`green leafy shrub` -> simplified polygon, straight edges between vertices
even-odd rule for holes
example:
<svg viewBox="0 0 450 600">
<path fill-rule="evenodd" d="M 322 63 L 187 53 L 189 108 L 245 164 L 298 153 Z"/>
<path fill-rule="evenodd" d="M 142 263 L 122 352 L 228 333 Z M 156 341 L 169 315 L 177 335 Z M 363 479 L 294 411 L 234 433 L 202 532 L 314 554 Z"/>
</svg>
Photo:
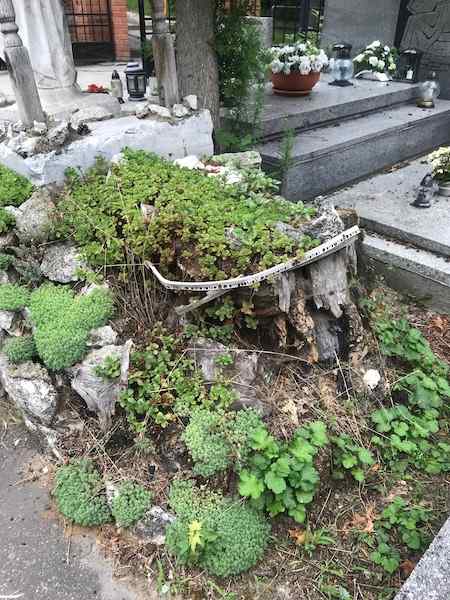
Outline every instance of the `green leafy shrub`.
<svg viewBox="0 0 450 600">
<path fill-rule="evenodd" d="M 152 494 L 140 485 L 129 482 L 125 482 L 120 487 L 117 494 L 112 501 L 112 507 L 111 511 L 117 523 L 121 527 L 130 527 L 140 520 L 148 509 L 152 499 Z"/>
<path fill-rule="evenodd" d="M 333 448 L 333 476 L 339 479 L 343 479 L 346 472 L 350 472 L 355 479 L 359 482 L 364 481 L 368 468 L 374 465 L 375 461 L 374 457 L 371 451 L 354 443 L 351 437 L 345 434 L 341 434 L 332 438 Z"/>
<path fill-rule="evenodd" d="M 166 543 L 169 551 L 175 555 L 180 562 L 197 564 L 213 575 L 221 577 L 236 575 L 249 569 L 261 559 L 267 546 L 270 528 L 261 514 L 247 505 L 214 493 L 199 490 L 189 482 L 173 482 L 169 498 L 170 505 L 177 515 L 176 521 L 167 528 Z"/>
<path fill-rule="evenodd" d="M 32 336 L 22 336 L 24 337 L 9 338 L 5 343 L 3 347 L 4 352 L 11 363 L 16 364 L 33 360 L 37 354 L 36 347 Z"/>
<path fill-rule="evenodd" d="M 128 388 L 120 397 L 120 404 L 125 409 L 129 422 L 136 431 L 144 431 L 149 418 L 164 428 L 177 417 L 175 415 L 188 416 L 194 407 L 201 406 L 207 407 L 212 406 L 225 408 L 234 401 L 235 397 L 230 387 L 223 384 L 214 385 L 208 395 L 201 372 L 196 369 L 193 361 L 186 356 L 183 345 L 185 340 L 182 336 L 171 335 L 160 326 L 156 326 L 150 336 L 150 342 L 144 349 L 131 354 Z"/>
<path fill-rule="evenodd" d="M 118 356 L 111 355 L 106 357 L 102 364 L 98 365 L 94 368 L 94 372 L 97 376 L 106 380 L 115 380 L 119 378 L 121 374 L 121 362 Z"/>
<path fill-rule="evenodd" d="M 131 251 L 139 260 L 150 259 L 166 273 L 173 273 L 181 263 L 185 272 L 195 279 L 223 278 L 260 270 L 292 257 L 301 255 L 318 243 L 307 236 L 297 242 L 280 232 L 276 225 L 280 222 L 289 222 L 292 226 L 300 225 L 310 219 L 315 210 L 300 203 L 291 203 L 275 197 L 267 189 L 267 178 L 256 186 L 257 192 L 248 189 L 247 185 L 227 185 L 218 178 L 208 177 L 200 172 L 181 168 L 154 155 L 141 151 L 125 150 L 126 160 L 114 166 L 112 174 L 108 178 L 102 165 L 93 169 L 84 177 L 73 171 L 69 175 L 66 193 L 58 205 L 57 235 L 64 239 L 73 238 L 81 248 L 85 258 L 92 265 L 126 264 L 127 251 Z M 156 209 L 149 223 L 145 223 L 140 207 L 143 201 Z"/>
<path fill-rule="evenodd" d="M 33 186 L 27 179 L 2 165 L 0 165 L 0 206 L 18 206 L 28 199 L 33 191 Z"/>
<path fill-rule="evenodd" d="M 24 299 L 19 303 L 21 307 L 25 305 L 29 307 L 31 320 L 34 326 L 33 336 L 37 352 L 44 363 L 50 370 L 61 370 L 71 366 L 83 358 L 87 351 L 87 342 L 91 330 L 104 325 L 112 315 L 113 309 L 113 300 L 108 290 L 101 288 L 95 289 L 84 296 L 74 297 L 73 291 L 66 287 L 51 285 L 44 285 L 35 290 L 29 295 L 27 290 L 22 287 Z M 1 303 L 2 289 L 7 286 L 0 286 L 0 305 Z"/>
<path fill-rule="evenodd" d="M 3 208 L 0 207 L 0 235 L 7 232 L 14 227 L 16 221 L 14 216 Z"/>
<path fill-rule="evenodd" d="M 425 548 L 429 540 L 425 527 L 430 518 L 430 511 L 420 506 L 409 506 L 402 498 L 397 497 L 382 513 L 376 524 L 374 537 L 375 549 L 370 556 L 375 563 L 381 566 L 389 573 L 395 572 L 400 564 L 400 553 L 396 546 L 403 545 L 414 551 L 419 551 Z"/>
<path fill-rule="evenodd" d="M 0 253 L 0 270 L 7 270 L 14 262 L 14 257 L 5 253 Z"/>
<path fill-rule="evenodd" d="M 81 460 L 72 462 L 58 469 L 56 473 L 55 482 L 53 493 L 56 499 L 58 510 L 67 518 L 74 523 L 84 526 L 94 526 L 106 523 L 111 520 L 111 514 L 108 505 L 101 476 L 95 469 L 91 461 Z"/>
<path fill-rule="evenodd" d="M 314 459 L 320 449 L 328 443 L 325 423 L 318 421 L 298 429 L 292 440 L 288 443 L 281 443 L 268 433 L 265 427 L 258 428 L 251 437 L 250 444 L 255 452 L 250 458 L 248 468 L 240 471 L 239 492 L 242 496 L 250 498 L 253 504 L 260 508 L 265 508 L 272 517 L 285 512 L 300 524 L 306 520 L 306 506 L 313 500 L 319 481 L 319 475 L 314 466 Z"/>
<path fill-rule="evenodd" d="M 182 437 L 194 462 L 194 473 L 205 477 L 209 477 L 232 466 L 237 470 L 247 462 L 251 449 L 250 442 L 253 431 L 264 425 L 256 411 L 250 409 L 229 413 L 217 410 L 212 411 L 200 408 L 194 411 Z"/>
<path fill-rule="evenodd" d="M 0 310 L 15 311 L 22 310 L 29 303 L 30 293 L 27 288 L 14 284 L 0 284 Z"/>
</svg>

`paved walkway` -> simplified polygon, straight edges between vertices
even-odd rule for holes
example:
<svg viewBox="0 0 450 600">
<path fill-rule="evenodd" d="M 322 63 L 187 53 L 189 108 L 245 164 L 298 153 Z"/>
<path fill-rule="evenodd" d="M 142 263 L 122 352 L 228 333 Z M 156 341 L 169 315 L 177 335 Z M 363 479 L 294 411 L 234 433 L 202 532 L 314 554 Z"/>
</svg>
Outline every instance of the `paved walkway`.
<svg viewBox="0 0 450 600">
<path fill-rule="evenodd" d="M 1 534 L 0 549 L 0 599 L 23 600 L 139 600 L 157 598 L 148 591 L 144 595 L 113 579 L 111 564 L 101 556 L 93 536 L 72 536 L 70 543 L 55 518 L 51 516 L 48 493 L 36 483 L 19 483 L 27 477 L 23 467 L 39 458 L 29 434 L 20 426 L 9 425 L 5 435 L 2 419 L 0 414 L 0 530 Z"/>
</svg>

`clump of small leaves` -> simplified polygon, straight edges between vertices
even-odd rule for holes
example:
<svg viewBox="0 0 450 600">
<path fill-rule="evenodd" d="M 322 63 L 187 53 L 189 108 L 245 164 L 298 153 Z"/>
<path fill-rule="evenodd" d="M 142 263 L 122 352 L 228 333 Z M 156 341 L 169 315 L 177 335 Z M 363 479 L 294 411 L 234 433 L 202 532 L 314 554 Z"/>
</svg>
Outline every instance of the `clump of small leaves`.
<svg viewBox="0 0 450 600">
<path fill-rule="evenodd" d="M 190 482 L 175 481 L 171 487 L 169 498 L 170 505 L 177 517 L 174 523 L 169 525 L 166 536 L 166 543 L 169 550 L 182 563 L 196 564 L 207 570 L 209 574 L 221 577 L 236 575 L 249 569 L 261 559 L 267 546 L 270 528 L 262 515 L 249 506 L 233 499 L 224 497 L 220 494 L 201 490 L 197 488 Z"/>
<path fill-rule="evenodd" d="M 328 443 L 325 423 L 318 421 L 298 429 L 291 441 L 287 443 L 280 442 L 270 435 L 265 427 L 260 427 L 254 431 L 250 439 L 250 445 L 254 452 L 250 457 L 247 468 L 240 472 L 239 493 L 243 496 L 251 499 L 254 506 L 267 510 L 272 517 L 285 512 L 300 524 L 306 520 L 306 506 L 312 502 L 319 482 L 319 474 L 314 465 L 314 459 L 320 449 Z"/>
<path fill-rule="evenodd" d="M 131 482 L 125 482 L 120 487 L 117 495 L 113 498 L 111 511 L 113 516 L 120 527 L 129 527 L 135 524 L 142 518 L 149 507 L 152 499 L 152 494 L 142 486 Z"/>
<path fill-rule="evenodd" d="M 6 233 L 13 228 L 16 222 L 14 215 L 4 209 L 0 207 L 0 234 Z"/>
<path fill-rule="evenodd" d="M 425 548 L 429 540 L 425 527 L 430 518 L 430 510 L 420 506 L 408 506 L 403 498 L 397 497 L 382 513 L 376 524 L 374 540 L 376 547 L 370 556 L 374 563 L 380 565 L 389 573 L 395 572 L 400 564 L 400 553 L 396 546 L 402 545 L 413 551 L 418 551 Z"/>
<path fill-rule="evenodd" d="M 12 337 L 7 340 L 6 341 L 3 347 L 3 351 L 11 363 L 17 364 L 33 360 L 37 354 L 36 347 L 32 336 L 25 336 L 21 337 Z"/>
<path fill-rule="evenodd" d="M 103 379 L 113 381 L 119 378 L 121 374 L 121 362 L 120 357 L 114 355 L 110 355 L 105 358 L 103 362 L 95 367 L 94 370 L 95 375 Z"/>
<path fill-rule="evenodd" d="M 24 177 L 4 166 L 0 164 L 0 207 L 5 206 L 19 206 L 30 197 L 33 191 L 33 185 Z"/>
<path fill-rule="evenodd" d="M 300 225 L 309 220 L 315 210 L 300 203 L 291 203 L 273 195 L 273 182 L 262 174 L 250 184 L 228 185 L 218 178 L 211 178 L 202 173 L 181 168 L 155 155 L 129 149 L 124 152 L 126 159 L 114 167 L 108 177 L 103 164 L 99 164 L 83 177 L 75 171 L 69 172 L 66 192 L 59 205 L 59 219 L 56 224 L 56 234 L 64 239 L 73 238 L 82 249 L 85 258 L 91 266 L 126 264 L 126 249 L 130 250 L 138 259 L 154 261 L 166 275 L 174 272 L 178 263 L 192 279 L 220 279 L 261 270 L 293 257 L 300 256 L 319 243 L 306 235 L 297 241 L 280 232 L 278 223 L 289 223 L 293 226 Z M 150 223 L 146 223 L 140 208 L 143 198 L 156 209 Z"/>
<path fill-rule="evenodd" d="M 345 434 L 341 434 L 332 438 L 333 448 L 333 476 L 338 479 L 343 479 L 346 472 L 350 472 L 356 481 L 363 482 L 370 467 L 375 464 L 375 460 L 371 451 L 354 443 L 351 437 Z"/>
<path fill-rule="evenodd" d="M 199 408 L 194 411 L 182 437 L 194 462 L 194 473 L 205 477 L 209 477 L 232 466 L 237 470 L 245 464 L 251 451 L 250 441 L 254 431 L 263 425 L 260 417 L 255 411 L 250 409 L 233 412 L 228 412 L 217 410 L 211 410 Z"/>
<path fill-rule="evenodd" d="M 22 286 L 15 284 L 8 284 L 0 284 L 0 310 L 15 311 L 20 311 L 28 304 L 30 297 L 30 293 L 28 289 Z"/>
<path fill-rule="evenodd" d="M 0 270 L 7 270 L 14 262 L 14 257 L 11 255 L 4 253 L 0 253 Z"/>
<path fill-rule="evenodd" d="M 92 462 L 87 460 L 78 460 L 59 468 L 56 473 L 55 482 L 53 493 L 56 499 L 58 510 L 73 523 L 83 526 L 97 526 L 111 521 L 111 515 L 108 505 L 102 479 Z"/>
</svg>

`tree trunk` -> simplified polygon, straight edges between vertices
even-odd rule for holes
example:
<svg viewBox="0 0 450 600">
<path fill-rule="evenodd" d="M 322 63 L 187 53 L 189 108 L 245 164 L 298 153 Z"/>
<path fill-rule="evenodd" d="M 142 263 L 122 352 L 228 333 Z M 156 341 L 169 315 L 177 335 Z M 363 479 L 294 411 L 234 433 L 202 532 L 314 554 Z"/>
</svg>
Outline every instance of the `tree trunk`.
<svg viewBox="0 0 450 600">
<path fill-rule="evenodd" d="M 153 30 L 152 43 L 156 74 L 158 82 L 158 88 L 160 101 L 163 106 L 170 108 L 180 101 L 177 77 L 174 45 L 172 36 L 169 31 L 169 27 L 166 18 L 165 6 L 163 0 L 152 0 Z"/>
<path fill-rule="evenodd" d="M 219 128 L 219 82 L 217 60 L 215 48 L 215 2 L 211 0 L 179 0 L 176 5 L 177 25 L 177 62 L 180 92 L 182 97 L 191 94 L 196 94 L 198 98 L 200 107 L 208 109 L 211 113 L 215 130 Z"/>
</svg>

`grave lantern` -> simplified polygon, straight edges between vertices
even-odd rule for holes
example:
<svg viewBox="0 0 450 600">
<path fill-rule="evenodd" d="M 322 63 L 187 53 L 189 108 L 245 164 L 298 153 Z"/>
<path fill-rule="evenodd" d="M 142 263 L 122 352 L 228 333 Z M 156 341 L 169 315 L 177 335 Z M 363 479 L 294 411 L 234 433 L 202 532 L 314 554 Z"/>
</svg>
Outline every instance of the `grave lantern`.
<svg viewBox="0 0 450 600">
<path fill-rule="evenodd" d="M 409 48 L 400 53 L 397 60 L 397 68 L 395 78 L 399 80 L 413 83 L 417 83 L 419 75 L 420 64 L 423 54 L 421 51 L 413 48 Z"/>
<path fill-rule="evenodd" d="M 145 97 L 147 85 L 147 77 L 143 69 L 138 62 L 129 62 L 125 71 L 128 94 L 131 101 L 140 101 L 145 100 Z"/>
<path fill-rule="evenodd" d="M 419 84 L 419 92 L 417 100 L 417 106 L 424 108 L 435 108 L 435 102 L 439 96 L 441 89 L 435 72 L 431 72 L 428 79 L 424 81 Z"/>
<path fill-rule="evenodd" d="M 351 56 L 352 45 L 348 43 L 342 42 L 334 45 L 332 49 L 335 54 L 331 72 L 334 79 L 330 84 L 331 85 L 343 87 L 353 85 L 352 80 L 354 73 L 354 68 Z"/>
</svg>

